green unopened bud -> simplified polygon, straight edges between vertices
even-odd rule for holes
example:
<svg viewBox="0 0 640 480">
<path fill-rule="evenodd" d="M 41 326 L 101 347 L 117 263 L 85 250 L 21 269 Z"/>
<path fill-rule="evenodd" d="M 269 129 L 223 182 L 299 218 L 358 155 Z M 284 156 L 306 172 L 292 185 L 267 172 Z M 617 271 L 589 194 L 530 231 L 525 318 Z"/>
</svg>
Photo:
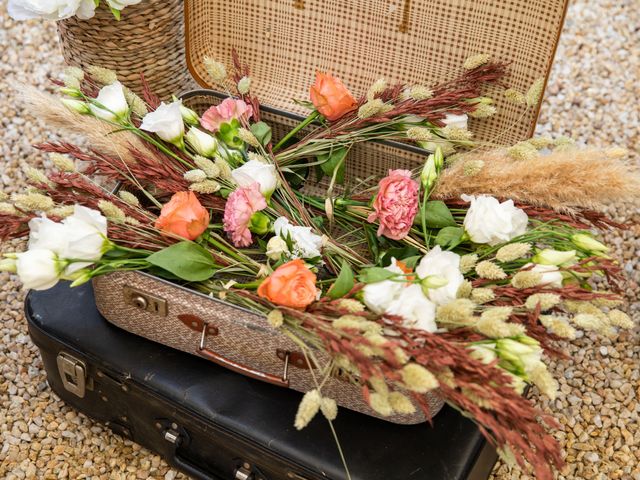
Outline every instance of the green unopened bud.
<svg viewBox="0 0 640 480">
<path fill-rule="evenodd" d="M 180 105 L 180 112 L 183 119 L 187 124 L 192 125 L 199 125 L 200 122 L 199 117 L 195 111 L 181 104 Z M 173 97 L 175 102 L 177 99 Z"/>
<path fill-rule="evenodd" d="M 435 162 L 435 155 L 431 154 L 427 159 L 422 170 L 420 178 L 421 178 L 422 187 L 427 190 L 430 190 L 438 176 L 436 167 Z"/>
<path fill-rule="evenodd" d="M 609 248 L 589 235 L 582 233 L 571 235 L 571 241 L 579 248 L 583 250 L 588 251 L 592 253 L 603 253 L 608 252 Z"/>
<path fill-rule="evenodd" d="M 435 275 L 431 275 L 422 279 L 420 283 L 422 289 L 426 296 L 428 293 L 429 289 L 436 289 L 444 286 L 448 284 L 448 280 L 441 276 Z"/>
<path fill-rule="evenodd" d="M 71 283 L 71 287 L 76 287 L 84 284 L 90 281 L 92 277 L 91 272 L 92 271 L 83 271 L 85 270 L 77 272 L 74 274 L 75 280 Z M 71 278 L 66 278 L 69 279 Z"/>
<path fill-rule="evenodd" d="M 537 252 L 535 256 L 532 257 L 532 262 L 543 265 L 553 265 L 558 266 L 573 263 L 577 260 L 576 252 L 575 250 L 565 251 L 559 251 L 551 249 L 544 249 Z"/>
<path fill-rule="evenodd" d="M 270 221 L 269 217 L 265 214 L 259 211 L 254 213 L 251 217 L 249 226 L 249 230 L 259 235 L 263 235 L 269 232 L 271 228 Z"/>
<path fill-rule="evenodd" d="M 437 146 L 433 155 L 434 155 L 434 160 L 437 172 L 438 172 L 438 175 L 442 169 L 444 165 L 444 156 L 443 149 L 439 146 Z"/>
<path fill-rule="evenodd" d="M 0 260 L 0 272 L 5 272 L 16 273 L 17 271 L 17 266 L 16 268 L 17 263 L 15 258 L 7 258 Z"/>
<path fill-rule="evenodd" d="M 68 87 L 60 87 L 59 92 L 63 94 L 71 97 L 80 98 L 82 97 L 82 93 L 78 88 Z"/>
<path fill-rule="evenodd" d="M 61 99 L 62 104 L 67 108 L 72 111 L 82 114 L 86 114 L 90 113 L 89 106 L 85 103 L 77 100 L 69 99 Z"/>
<path fill-rule="evenodd" d="M 481 345 L 474 345 L 469 348 L 471 350 L 470 355 L 473 358 L 482 362 L 482 363 L 489 364 L 498 358 L 494 348 L 489 346 Z"/>
</svg>

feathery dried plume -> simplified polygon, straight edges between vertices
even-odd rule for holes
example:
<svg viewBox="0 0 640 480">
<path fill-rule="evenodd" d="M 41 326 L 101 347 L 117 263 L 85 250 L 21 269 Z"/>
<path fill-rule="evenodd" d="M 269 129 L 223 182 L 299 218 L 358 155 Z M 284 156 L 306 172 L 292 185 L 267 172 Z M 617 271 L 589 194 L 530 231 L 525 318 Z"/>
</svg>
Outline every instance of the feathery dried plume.
<svg viewBox="0 0 640 480">
<path fill-rule="evenodd" d="M 500 262 L 504 263 L 513 261 L 524 257 L 530 252 L 531 248 L 531 244 L 525 243 L 512 243 L 504 246 L 499 249 L 496 254 L 496 259 Z"/>
<path fill-rule="evenodd" d="M 600 309 L 589 301 L 585 301 L 565 300 L 563 304 L 564 308 L 569 312 L 578 314 L 578 313 L 594 315 L 600 318 L 604 318 L 607 316 Z"/>
<path fill-rule="evenodd" d="M 277 309 L 273 309 L 268 313 L 267 318 L 268 321 L 271 326 L 275 328 L 279 328 L 283 325 L 284 317 L 282 311 L 281 311 Z"/>
<path fill-rule="evenodd" d="M 525 94 L 525 98 L 527 106 L 531 107 L 536 105 L 540 102 L 542 95 L 544 91 L 544 86 L 545 80 L 542 76 L 534 81 L 530 87 Z"/>
<path fill-rule="evenodd" d="M 526 99 L 524 94 L 512 88 L 504 90 L 504 95 L 507 101 L 511 103 L 517 104 L 521 105 L 526 103 Z"/>
<path fill-rule="evenodd" d="M 474 326 L 474 330 L 489 338 L 503 338 L 512 337 L 525 334 L 526 330 L 524 325 L 505 322 L 489 317 L 481 317 Z"/>
<path fill-rule="evenodd" d="M 507 151 L 508 155 L 513 159 L 519 161 L 530 161 L 535 159 L 539 157 L 539 152 L 530 142 L 524 141 L 525 142 L 520 142 L 508 148 Z"/>
<path fill-rule="evenodd" d="M 209 159 L 199 155 L 196 155 L 194 159 L 195 166 L 206 174 L 206 177 L 212 179 L 217 178 L 220 174 L 220 168 L 213 162 Z"/>
<path fill-rule="evenodd" d="M 482 312 L 481 317 L 480 315 L 481 320 L 493 322 L 504 322 L 508 320 L 512 313 L 513 308 L 508 306 L 501 306 L 499 307 L 493 307 L 489 308 Z"/>
<path fill-rule="evenodd" d="M 541 324 L 546 328 L 553 334 L 559 337 L 564 338 L 571 340 L 576 339 L 576 331 L 565 319 L 551 315 L 540 315 L 539 319 Z"/>
<path fill-rule="evenodd" d="M 389 416 L 393 414 L 393 409 L 390 404 L 388 396 L 386 396 L 376 392 L 369 394 L 369 404 L 372 409 L 377 413 L 383 416 Z"/>
<path fill-rule="evenodd" d="M 591 331 L 595 331 L 605 335 L 609 334 L 611 329 L 607 319 L 603 319 L 595 315 L 586 313 L 581 313 L 572 317 L 571 321 L 577 326 L 585 330 Z"/>
<path fill-rule="evenodd" d="M 403 384 L 410 390 L 419 393 L 425 393 L 438 387 L 438 381 L 434 375 L 422 366 L 415 363 L 409 363 L 402 368 L 400 372 Z"/>
<path fill-rule="evenodd" d="M 93 65 L 91 65 L 86 68 L 86 72 L 91 76 L 93 80 L 103 85 L 108 85 L 112 84 L 118 80 L 116 72 L 110 69 Z"/>
<path fill-rule="evenodd" d="M 464 176 L 468 177 L 472 177 L 480 173 L 485 166 L 485 162 L 482 160 L 469 160 L 464 162 L 463 168 L 463 172 Z"/>
<path fill-rule="evenodd" d="M 77 77 L 72 75 L 67 75 L 66 72 L 63 76 L 63 80 L 64 86 L 70 89 L 80 90 L 81 88 L 81 80 L 83 79 L 78 79 Z"/>
<path fill-rule="evenodd" d="M 490 302 L 495 299 L 495 294 L 492 288 L 476 288 L 471 291 L 471 300 L 478 304 L 482 304 Z"/>
<path fill-rule="evenodd" d="M 333 327 L 342 330 L 356 330 L 375 334 L 381 332 L 382 328 L 378 323 L 366 320 L 361 317 L 354 315 L 344 315 L 333 321 Z M 369 336 L 370 341 L 373 339 Z M 383 343 L 387 343 L 385 339 Z"/>
<path fill-rule="evenodd" d="M 231 178 L 231 168 L 228 162 L 221 158 L 219 157 L 215 159 L 215 164 L 218 168 L 219 172 L 219 177 L 223 179 L 227 180 Z"/>
<path fill-rule="evenodd" d="M 469 298 L 471 294 L 473 289 L 472 284 L 469 280 L 464 280 L 460 285 L 457 292 L 457 298 Z"/>
<path fill-rule="evenodd" d="M 438 322 L 447 324 L 466 325 L 471 324 L 475 305 L 471 300 L 462 298 L 461 299 L 457 299 L 446 304 L 438 306 L 436 313 L 436 318 Z"/>
<path fill-rule="evenodd" d="M 451 125 L 449 125 L 441 129 L 442 135 L 449 140 L 454 141 L 466 141 L 470 140 L 473 136 L 472 132 L 465 128 L 456 127 Z"/>
<path fill-rule="evenodd" d="M 115 223 L 124 223 L 126 216 L 122 209 L 117 206 L 111 202 L 106 200 L 99 200 L 97 205 L 107 219 Z"/>
<path fill-rule="evenodd" d="M 337 418 L 338 411 L 338 407 L 336 401 L 330 398 L 323 396 L 321 400 L 320 410 L 327 420 L 332 421 Z"/>
<path fill-rule="evenodd" d="M 300 404 L 299 405 L 295 420 L 294 425 L 297 430 L 301 430 L 308 425 L 318 412 L 321 406 L 322 398 L 317 388 L 305 393 Z"/>
<path fill-rule="evenodd" d="M 260 147 L 260 143 L 251 131 L 247 129 L 243 128 L 238 128 L 238 137 L 243 141 L 253 147 L 256 148 Z"/>
<path fill-rule="evenodd" d="M 615 308 L 623 304 L 624 300 L 620 297 L 621 298 L 614 299 L 603 297 L 599 297 L 592 300 L 591 303 L 596 306 L 599 307 Z M 601 293 L 611 293 L 609 292 L 601 291 Z"/>
<path fill-rule="evenodd" d="M 212 194 L 220 190 L 221 186 L 216 180 L 207 179 L 202 181 L 190 184 L 189 189 L 197 193 L 206 194 Z"/>
<path fill-rule="evenodd" d="M 488 118 L 494 115 L 497 111 L 495 106 L 484 103 L 479 103 L 474 110 L 469 112 L 469 116 L 473 118 L 483 119 L 484 118 Z"/>
<path fill-rule="evenodd" d="M 552 400 L 556 400 L 558 388 L 559 387 L 557 382 L 549 372 L 543 362 L 538 362 L 528 373 L 531 380 L 541 392 Z"/>
<path fill-rule="evenodd" d="M 61 218 L 63 219 L 74 214 L 75 209 L 73 205 L 64 205 L 55 207 L 47 212 L 50 216 Z"/>
<path fill-rule="evenodd" d="M 207 179 L 207 175 L 203 170 L 199 169 L 195 169 L 187 171 L 183 174 L 183 178 L 190 183 L 194 183 L 201 182 Z"/>
<path fill-rule="evenodd" d="M 364 311 L 365 307 L 362 303 L 355 299 L 349 298 L 342 298 L 337 302 L 338 307 L 347 311 L 351 313 L 359 313 Z"/>
<path fill-rule="evenodd" d="M 541 155 L 533 162 L 515 162 L 505 152 L 497 151 L 470 153 L 464 156 L 470 159 L 481 159 L 485 161 L 485 167 L 474 177 L 464 177 L 462 162 L 458 162 L 442 172 L 434 193 L 435 198 L 458 198 L 463 194 L 473 195 L 486 194 L 501 198 L 510 198 L 515 201 L 535 206 L 551 208 L 560 212 L 570 213 L 576 208 L 603 210 L 609 203 L 635 199 L 640 188 L 640 175 L 637 169 L 631 167 L 622 161 L 608 158 L 597 150 L 575 150 L 560 152 L 554 151 L 546 155 Z"/>
<path fill-rule="evenodd" d="M 133 194 L 129 192 L 124 190 L 119 190 L 118 195 L 123 201 L 129 205 L 136 207 L 139 207 L 140 205 L 139 199 Z"/>
<path fill-rule="evenodd" d="M 527 140 L 527 143 L 531 144 L 532 146 L 538 150 L 544 149 L 553 143 L 553 140 L 549 137 L 534 137 Z"/>
<path fill-rule="evenodd" d="M 70 158 L 68 156 L 56 153 L 51 153 L 49 156 L 54 166 L 59 170 L 63 172 L 70 173 L 77 171 L 75 167 L 75 162 Z"/>
<path fill-rule="evenodd" d="M 238 91 L 241 95 L 245 95 L 249 93 L 251 86 L 251 81 L 250 77 L 246 76 L 244 76 L 238 81 L 237 86 Z"/>
<path fill-rule="evenodd" d="M 628 314 L 617 309 L 609 311 L 608 318 L 609 322 L 611 325 L 625 329 L 631 329 L 635 327 L 635 322 L 630 318 Z"/>
<path fill-rule="evenodd" d="M 84 80 L 84 72 L 81 68 L 72 66 L 69 66 L 65 68 L 64 73 L 65 77 L 71 77 L 76 79 L 76 80 L 80 81 Z"/>
<path fill-rule="evenodd" d="M 146 104 L 137 94 L 127 87 L 125 86 L 123 89 L 124 95 L 127 102 L 131 109 L 131 111 L 141 118 L 145 116 L 149 112 Z"/>
<path fill-rule="evenodd" d="M 140 225 L 140 221 L 130 216 L 126 216 L 124 220 L 124 223 L 128 225 L 131 225 L 136 226 Z"/>
<path fill-rule="evenodd" d="M 463 64 L 463 68 L 467 70 L 471 70 L 488 63 L 491 57 L 489 54 L 478 54 L 471 56 L 466 59 Z"/>
<path fill-rule="evenodd" d="M 433 90 L 425 86 L 421 85 L 415 85 L 410 88 L 409 93 L 410 98 L 417 101 L 424 100 L 431 98 L 434 94 Z"/>
<path fill-rule="evenodd" d="M 227 76 L 227 71 L 225 65 L 207 56 L 205 56 L 203 60 L 203 64 L 207 72 L 210 76 L 214 82 L 220 84 L 226 80 Z"/>
<path fill-rule="evenodd" d="M 530 310 L 534 310 L 540 305 L 541 312 L 547 311 L 560 304 L 561 298 L 559 295 L 551 293 L 538 293 L 532 295 L 528 297 L 525 303 L 525 307 Z"/>
<path fill-rule="evenodd" d="M 539 284 L 542 280 L 542 276 L 540 273 L 531 271 L 520 271 L 514 275 L 511 281 L 512 286 L 518 289 L 522 289 L 531 288 Z"/>
<path fill-rule="evenodd" d="M 427 141 L 433 138 L 432 132 L 428 128 L 422 127 L 410 127 L 406 132 L 407 137 L 412 140 L 417 141 Z"/>
<path fill-rule="evenodd" d="M 54 208 L 54 201 L 49 196 L 39 193 L 32 192 L 30 193 L 15 195 L 13 199 L 14 205 L 18 208 L 25 211 L 36 212 L 41 211 L 46 212 Z"/>
<path fill-rule="evenodd" d="M 371 100 L 375 99 L 377 95 L 381 94 L 387 87 L 387 83 L 384 78 L 380 78 L 374 82 L 368 90 L 366 96 L 367 100 L 371 101 Z"/>
<path fill-rule="evenodd" d="M 12 203 L 4 202 L 0 202 L 0 214 L 9 215 L 18 215 L 19 213 L 18 211 Z"/>
<path fill-rule="evenodd" d="M 478 259 L 478 254 L 467 254 L 460 257 L 460 269 L 461 273 L 465 274 L 469 272 L 476 266 Z"/>
<path fill-rule="evenodd" d="M 500 280 L 505 279 L 507 275 L 501 267 L 490 261 L 484 260 L 486 261 L 482 261 L 476 265 L 475 270 L 479 277 L 484 279 L 493 280 Z"/>
<path fill-rule="evenodd" d="M 377 98 L 368 101 L 359 107 L 357 115 L 359 119 L 364 119 L 372 117 L 381 112 L 384 106 L 384 103 L 381 99 Z"/>
<path fill-rule="evenodd" d="M 395 412 L 399 414 L 411 414 L 416 411 L 415 407 L 409 398 L 400 392 L 394 391 L 389 394 L 388 399 L 389 403 L 393 410 Z"/>
<path fill-rule="evenodd" d="M 43 184 L 49 187 L 53 187 L 54 185 L 48 178 L 45 173 L 40 170 L 33 167 L 27 166 L 24 170 L 25 174 L 27 177 L 28 181 L 34 184 L 39 185 Z"/>
</svg>

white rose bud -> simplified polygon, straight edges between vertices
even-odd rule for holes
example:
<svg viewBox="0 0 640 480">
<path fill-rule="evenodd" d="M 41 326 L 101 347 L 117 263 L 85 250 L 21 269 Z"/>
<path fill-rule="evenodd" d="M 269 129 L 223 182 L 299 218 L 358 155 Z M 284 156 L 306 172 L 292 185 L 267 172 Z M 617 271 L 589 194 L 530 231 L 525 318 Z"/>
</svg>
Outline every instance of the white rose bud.
<svg viewBox="0 0 640 480">
<path fill-rule="evenodd" d="M 218 142 L 216 138 L 194 127 L 191 127 L 185 137 L 187 143 L 200 155 L 211 158 L 215 155 L 218 150 Z"/>
<path fill-rule="evenodd" d="M 180 111 L 181 101 L 180 100 L 167 104 L 163 102 L 155 111 L 151 112 L 144 116 L 140 129 L 150 132 L 156 133 L 160 138 L 181 148 L 184 146 L 183 138 L 184 132 L 184 122 Z"/>
<path fill-rule="evenodd" d="M 447 281 L 439 287 L 432 287 L 428 288 L 428 296 L 430 300 L 438 305 L 444 305 L 456 299 L 458 290 L 460 286 L 464 281 L 464 277 L 460 270 L 460 256 L 453 252 L 443 251 L 440 246 L 436 246 L 423 257 L 415 271 L 420 279 L 427 279 L 430 277 L 436 277 Z"/>
<path fill-rule="evenodd" d="M 451 126 L 457 128 L 463 129 L 467 129 L 468 123 L 468 116 L 465 114 L 456 115 L 458 114 L 447 114 L 445 118 L 441 121 L 447 126 Z"/>
<path fill-rule="evenodd" d="M 501 203 L 492 196 L 474 196 L 462 195 L 463 200 L 471 203 L 464 220 L 464 227 L 471 240 L 476 243 L 494 245 L 506 242 L 525 233 L 528 222 L 528 216 L 524 211 L 514 206 L 513 200 L 509 200 Z"/>
<path fill-rule="evenodd" d="M 231 175 L 234 181 L 241 187 L 245 187 L 250 185 L 255 182 L 259 183 L 261 192 L 268 200 L 277 186 L 277 177 L 274 165 L 266 164 L 256 160 L 250 160 L 240 167 L 232 170 Z"/>
<path fill-rule="evenodd" d="M 286 217 L 280 217 L 274 221 L 274 232 L 279 236 L 283 238 L 291 238 L 293 245 L 293 252 L 290 252 L 294 258 L 304 258 L 308 259 L 313 258 L 320 257 L 323 244 L 323 240 L 322 236 L 313 233 L 311 227 L 295 226 L 291 225 Z"/>
<path fill-rule="evenodd" d="M 23 253 L 18 253 L 17 258 L 16 267 L 18 275 L 26 288 L 36 290 L 45 290 L 52 287 L 57 283 L 64 268 L 65 264 L 59 260 L 58 256 L 52 250 L 42 249 L 30 249 Z"/>
<path fill-rule="evenodd" d="M 574 263 L 577 259 L 575 250 L 567 251 L 559 251 L 551 249 L 544 249 L 537 252 L 535 256 L 532 258 L 532 262 L 541 265 L 564 265 Z"/>
<path fill-rule="evenodd" d="M 95 100 L 96 104 L 90 104 L 89 108 L 94 115 L 107 121 L 116 122 L 124 118 L 128 112 L 129 107 L 126 100 L 122 84 L 118 81 L 103 87 Z"/>
<path fill-rule="evenodd" d="M 266 246 L 266 254 L 268 258 L 274 261 L 277 261 L 281 259 L 282 255 L 287 255 L 290 253 L 288 249 L 286 241 L 279 236 L 276 235 L 270 238 Z"/>
</svg>

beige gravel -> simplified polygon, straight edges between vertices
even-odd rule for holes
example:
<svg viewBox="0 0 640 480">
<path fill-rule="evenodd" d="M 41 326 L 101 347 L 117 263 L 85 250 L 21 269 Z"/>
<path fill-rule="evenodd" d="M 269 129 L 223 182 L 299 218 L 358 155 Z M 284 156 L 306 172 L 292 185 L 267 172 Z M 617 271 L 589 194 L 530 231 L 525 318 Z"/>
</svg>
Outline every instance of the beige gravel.
<svg viewBox="0 0 640 480">
<path fill-rule="evenodd" d="M 65 405 L 48 389 L 39 355 L 28 337 L 22 306 L 24 295 L 10 275 L 0 274 L 0 395 L 0 478 L 40 478 L 160 479 L 187 478 L 173 471 L 157 456 L 131 442 L 124 440 Z M 633 152 L 633 159 L 637 162 L 640 131 L 638 103 L 640 96 L 640 9 L 636 0 L 619 1 L 583 0 L 574 2 L 570 8 L 539 123 L 539 132 L 562 134 L 593 145 L 607 145 L 615 141 Z M 563 392 L 555 402 L 537 399 L 540 406 L 557 416 L 564 428 L 556 434 L 565 452 L 567 464 L 558 479 L 640 479 L 640 429 L 638 420 L 640 389 L 640 336 L 637 330 L 622 335 L 614 341 L 583 337 L 567 349 L 572 361 L 557 362 L 554 367 Z M 19 81 L 45 85 L 48 77 L 59 73 L 63 63 L 57 47 L 55 26 L 51 23 L 32 22 L 16 23 L 7 18 L 4 7 L 0 6 L 0 116 L 2 134 L 0 145 L 0 188 L 9 194 L 25 185 L 21 165 L 40 163 L 39 155 L 30 148 L 31 144 L 51 136 L 44 125 L 33 123 L 8 89 Z M 633 318 L 640 319 L 639 285 L 640 281 L 640 227 L 607 235 L 631 278 L 627 293 Z M 640 223 L 638 204 L 611 207 L 611 211 L 618 219 Z M 498 464 L 492 477 L 497 480 L 530 478 L 517 471 Z M 3 250 L 13 250 L 17 245 L 4 245 Z"/>
</svg>

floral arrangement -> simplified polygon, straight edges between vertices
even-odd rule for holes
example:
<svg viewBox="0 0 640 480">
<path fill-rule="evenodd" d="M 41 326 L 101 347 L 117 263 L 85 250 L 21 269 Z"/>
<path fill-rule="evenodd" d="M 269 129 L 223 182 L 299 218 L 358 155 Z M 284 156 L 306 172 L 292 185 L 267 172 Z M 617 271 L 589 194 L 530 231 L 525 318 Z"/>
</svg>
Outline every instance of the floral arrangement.
<svg viewBox="0 0 640 480">
<path fill-rule="evenodd" d="M 27 288 L 47 289 L 63 278 L 78 286 L 96 276 L 123 270 L 144 270 L 265 315 L 272 326 L 295 340 L 317 367 L 317 388 L 303 396 L 294 426 L 301 429 L 320 412 L 331 421 L 337 414 L 335 401 L 323 395 L 322 383 L 337 367 L 361 384 L 364 398 L 379 415 L 409 414 L 420 408 L 429 413 L 424 394 L 434 392 L 477 423 L 484 435 L 505 457 L 533 470 L 539 479 L 552 479 L 552 468 L 563 464 L 558 446 L 548 430 L 557 424 L 521 395 L 528 384 L 554 399 L 557 387 L 543 360 L 561 353 L 560 341 L 574 339 L 577 329 L 592 330 L 608 336 L 634 324 L 619 307 L 623 302 L 621 269 L 592 231 L 597 228 L 623 228 L 601 213 L 607 202 L 632 197 L 640 185 L 638 175 L 623 163 L 619 148 L 604 152 L 578 149 L 566 139 L 535 138 L 507 148 L 475 142 L 467 118 L 485 118 L 495 114 L 494 100 L 482 94 L 485 86 L 505 84 L 506 67 L 481 54 L 468 59 L 459 75 L 439 85 L 404 85 L 378 80 L 358 98 L 337 78 L 320 72 L 310 88 L 309 115 L 277 142 L 261 116 L 248 68 L 234 55 L 231 75 L 220 61 L 204 60 L 211 77 L 229 97 L 200 116 L 177 100 L 163 104 L 147 88 L 142 99 L 119 83 L 113 72 L 95 68 L 89 73 L 72 67 L 58 83 L 61 102 L 34 90 L 27 97 L 44 121 L 62 130 L 86 135 L 88 149 L 65 142 L 46 142 L 36 147 L 49 154 L 55 168 L 50 175 L 29 167 L 26 172 L 33 186 L 27 192 L 0 199 L 0 239 L 29 236 L 27 251 L 4 255 L 0 270 L 16 272 Z M 425 149 L 424 165 L 392 169 L 383 178 L 347 179 L 344 171 L 355 143 L 386 140 L 411 142 Z M 503 95 L 527 109 L 537 104 L 544 86 L 540 79 L 526 93 L 507 88 Z M 330 362 L 318 362 L 317 350 L 327 351 Z M 97 181 L 117 181 L 117 192 Z M 307 193 L 309 185 L 323 195 Z"/>
<path fill-rule="evenodd" d="M 15 20 L 25 20 L 39 18 L 50 20 L 61 20 L 75 16 L 81 19 L 89 19 L 93 17 L 95 13 L 95 9 L 100 6 L 100 0 L 9 0 L 7 6 L 9 15 Z M 119 20 L 123 9 L 128 6 L 138 4 L 142 0 L 105 0 L 115 18 Z"/>
</svg>

